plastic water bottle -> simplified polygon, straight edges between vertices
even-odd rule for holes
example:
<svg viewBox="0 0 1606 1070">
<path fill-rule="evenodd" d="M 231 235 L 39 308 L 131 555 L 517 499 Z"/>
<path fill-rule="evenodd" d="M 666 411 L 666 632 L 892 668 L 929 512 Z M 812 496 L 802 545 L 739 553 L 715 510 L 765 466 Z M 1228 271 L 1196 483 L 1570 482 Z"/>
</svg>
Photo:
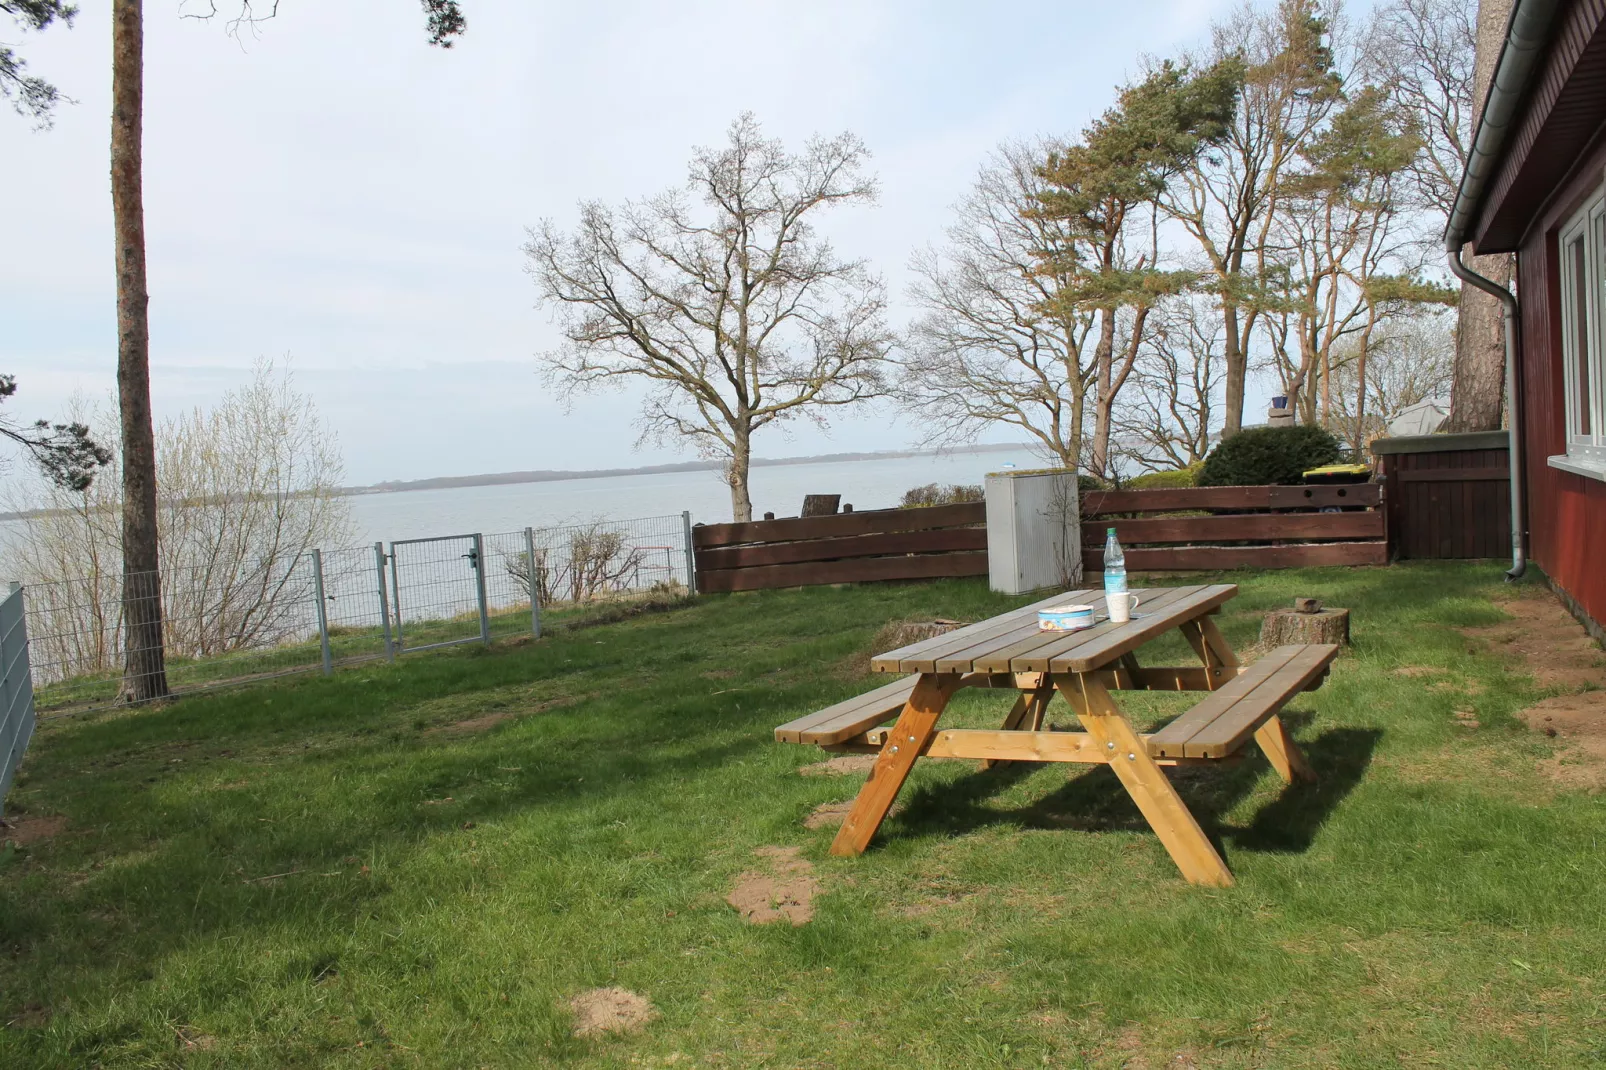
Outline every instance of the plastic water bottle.
<svg viewBox="0 0 1606 1070">
<path fill-rule="evenodd" d="M 1128 588 L 1124 552 L 1113 527 L 1108 527 L 1103 559 L 1103 576 L 1106 595 L 1126 592 Z"/>
</svg>

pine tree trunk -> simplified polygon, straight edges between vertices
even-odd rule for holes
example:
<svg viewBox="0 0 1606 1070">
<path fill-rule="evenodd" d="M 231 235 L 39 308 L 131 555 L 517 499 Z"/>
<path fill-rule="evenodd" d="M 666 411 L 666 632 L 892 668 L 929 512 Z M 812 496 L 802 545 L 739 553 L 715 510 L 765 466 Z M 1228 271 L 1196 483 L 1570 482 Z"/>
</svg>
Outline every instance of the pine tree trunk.
<svg viewBox="0 0 1606 1070">
<path fill-rule="evenodd" d="M 1223 439 L 1237 433 L 1242 427 L 1247 369 L 1247 357 L 1239 343 L 1238 324 L 1238 308 L 1226 301 L 1223 306 L 1225 334 L 1225 385 L 1223 413 L 1224 417 Z"/>
<path fill-rule="evenodd" d="M 1502 303 L 1491 294 L 1463 282 L 1460 298 L 1455 360 L 1452 379 L 1451 412 L 1445 427 L 1446 432 L 1497 431 L 1502 425 L 1505 361 Z M 1473 271 L 1501 285 L 1509 284 L 1513 259 L 1507 254 L 1473 256 L 1464 254 L 1463 259 Z"/>
<path fill-rule="evenodd" d="M 1089 466 L 1091 474 L 1107 479 L 1109 467 L 1109 446 L 1113 408 L 1113 351 L 1115 331 L 1115 309 L 1101 309 L 1100 336 L 1095 348 L 1095 374 L 1096 378 L 1095 423 Z"/>
<path fill-rule="evenodd" d="M 167 695 L 159 566 L 154 432 L 150 401 L 148 306 L 142 195 L 142 0 L 113 0 L 113 105 L 111 147 L 111 179 L 114 216 L 118 332 L 118 367 L 123 503 L 122 531 L 125 671 L 122 695 L 131 702 Z"/>
<path fill-rule="evenodd" d="M 1505 359 L 1501 303 L 1494 296 L 1463 282 L 1459 304 L 1456 350 L 1452 379 L 1451 412 L 1444 429 L 1454 432 L 1498 430 L 1502 425 Z M 1512 0 L 1481 0 L 1478 6 L 1477 35 L 1474 68 L 1474 102 L 1481 108 L 1491 82 L 1511 10 Z M 1472 257 L 1468 248 L 1462 256 L 1472 270 L 1504 286 L 1510 282 L 1512 268 L 1511 257 L 1506 254 Z"/>
</svg>

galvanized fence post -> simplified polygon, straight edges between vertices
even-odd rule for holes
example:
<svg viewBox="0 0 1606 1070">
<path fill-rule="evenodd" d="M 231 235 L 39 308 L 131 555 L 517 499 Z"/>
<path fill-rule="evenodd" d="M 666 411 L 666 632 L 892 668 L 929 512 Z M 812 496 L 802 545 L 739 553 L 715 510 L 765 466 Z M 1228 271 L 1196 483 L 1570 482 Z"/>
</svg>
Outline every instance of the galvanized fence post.
<svg viewBox="0 0 1606 1070">
<path fill-rule="evenodd" d="M 323 674 L 332 675 L 332 652 L 329 632 L 323 568 L 320 548 L 314 548 L 311 552 L 314 575 L 314 585 L 317 604 L 317 616 L 320 638 Z"/>
<path fill-rule="evenodd" d="M 491 642 L 488 608 L 487 587 L 485 576 L 483 534 L 476 533 L 472 536 L 473 542 L 473 564 L 475 573 L 481 637 L 483 643 L 488 647 Z"/>
<path fill-rule="evenodd" d="M 695 574 L 695 565 L 691 516 L 690 511 L 682 511 L 684 547 L 686 560 L 687 585 L 688 595 L 696 595 Z"/>
<path fill-rule="evenodd" d="M 533 527 L 527 527 L 524 531 L 527 575 L 530 595 L 532 637 L 537 639 L 541 636 L 540 605 L 540 595 L 535 553 Z"/>
<path fill-rule="evenodd" d="M 395 661 L 395 651 L 392 639 L 390 612 L 386 588 L 386 560 L 382 540 L 374 544 L 376 565 L 377 587 L 381 616 L 386 657 L 388 661 Z"/>
</svg>

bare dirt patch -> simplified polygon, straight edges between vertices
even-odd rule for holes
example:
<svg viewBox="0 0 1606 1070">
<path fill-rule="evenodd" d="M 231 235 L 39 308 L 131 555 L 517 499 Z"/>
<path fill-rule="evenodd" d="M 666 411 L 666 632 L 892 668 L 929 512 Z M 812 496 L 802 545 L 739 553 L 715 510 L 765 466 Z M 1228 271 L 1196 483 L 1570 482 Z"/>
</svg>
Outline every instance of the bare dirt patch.
<svg viewBox="0 0 1606 1070">
<path fill-rule="evenodd" d="M 851 811 L 855 800 L 825 803 L 817 807 L 803 821 L 804 827 L 811 830 L 840 825 Z M 888 812 L 888 817 L 896 815 L 901 809 L 901 804 L 895 804 Z"/>
<path fill-rule="evenodd" d="M 214 1051 L 219 1044 L 216 1037 L 194 1029 L 190 1027 L 176 1027 L 174 1031 L 187 1051 Z"/>
<path fill-rule="evenodd" d="M 798 927 L 811 920 L 814 913 L 813 900 L 820 890 L 819 881 L 814 877 L 812 864 L 802 857 L 799 847 L 763 847 L 754 852 L 766 867 L 764 872 L 748 871 L 741 874 L 725 901 L 739 912 L 743 920 L 753 924 L 765 924 L 785 919 Z"/>
<path fill-rule="evenodd" d="M 1606 686 L 1606 654 L 1548 589 L 1526 586 L 1517 597 L 1498 605 L 1514 619 L 1485 627 L 1461 629 L 1463 634 L 1520 661 L 1542 687 L 1573 689 L 1588 686 Z"/>
<path fill-rule="evenodd" d="M 483 732 L 516 718 L 540 713 L 570 705 L 580 701 L 582 697 L 572 697 L 541 702 L 531 706 L 518 709 L 498 710 L 475 717 L 427 728 L 422 734 L 426 736 L 441 736 L 452 737 Z"/>
<path fill-rule="evenodd" d="M 840 776 L 856 774 L 868 774 L 877 759 L 877 754 L 848 754 L 836 756 L 828 760 L 798 768 L 799 775 L 810 776 Z"/>
<path fill-rule="evenodd" d="M 26 847 L 51 840 L 65 831 L 68 826 L 67 818 L 60 815 L 39 816 L 27 815 L 14 815 L 0 821 L 0 840 L 7 840 L 19 847 Z"/>
<path fill-rule="evenodd" d="M 589 990 L 572 998 L 569 1002 L 575 1021 L 573 1032 L 577 1036 L 585 1037 L 611 1033 L 637 1033 L 659 1016 L 658 1011 L 645 997 L 617 986 Z"/>
<path fill-rule="evenodd" d="M 23 1029 L 41 1029 L 48 1025 L 52 1017 L 50 1009 L 40 1003 L 30 1002 L 8 1018 L 5 1024 L 9 1027 Z"/>
<path fill-rule="evenodd" d="M 1411 678 L 1439 675 L 1444 670 L 1432 667 L 1416 665 L 1403 665 L 1392 670 L 1393 675 Z"/>
<path fill-rule="evenodd" d="M 1564 787 L 1592 790 L 1606 789 L 1606 690 L 1595 690 L 1547 699 L 1518 714 L 1530 727 L 1565 745 L 1561 752 L 1541 763 L 1541 770 Z"/>
<path fill-rule="evenodd" d="M 811 830 L 841 824 L 852 809 L 852 800 L 826 803 L 819 806 L 803 820 L 804 827 Z"/>
<path fill-rule="evenodd" d="M 1589 790 L 1606 789 L 1606 654 L 1548 590 L 1532 586 L 1499 606 L 1514 619 L 1484 628 L 1463 629 L 1463 633 L 1520 662 L 1541 686 L 1574 692 L 1546 699 L 1517 715 L 1531 728 L 1562 745 L 1558 753 L 1540 763 L 1540 770 L 1562 787 Z"/>
</svg>

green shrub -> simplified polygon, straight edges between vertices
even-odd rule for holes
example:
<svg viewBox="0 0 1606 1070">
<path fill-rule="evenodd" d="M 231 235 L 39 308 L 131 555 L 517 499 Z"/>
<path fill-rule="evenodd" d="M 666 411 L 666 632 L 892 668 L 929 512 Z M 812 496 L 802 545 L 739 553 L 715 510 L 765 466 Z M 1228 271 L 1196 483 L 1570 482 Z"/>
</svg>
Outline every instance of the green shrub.
<svg viewBox="0 0 1606 1070">
<path fill-rule="evenodd" d="M 1287 427 L 1261 427 L 1245 429 L 1222 442 L 1208 455 L 1201 468 L 1197 482 L 1198 486 L 1224 486 L 1278 484 L 1290 485 L 1300 483 L 1305 470 L 1334 463 L 1340 459 L 1341 448 L 1337 439 L 1325 429 L 1311 425 L 1296 425 Z"/>
<path fill-rule="evenodd" d="M 900 508 L 913 508 L 979 502 L 984 500 L 984 491 L 981 485 L 942 485 L 934 483 L 910 489 L 905 492 L 900 503 Z"/>
<path fill-rule="evenodd" d="M 1124 486 L 1128 489 L 1164 489 L 1185 488 L 1197 486 L 1199 474 L 1203 461 L 1184 468 L 1173 470 L 1145 473 L 1127 481 Z"/>
</svg>

